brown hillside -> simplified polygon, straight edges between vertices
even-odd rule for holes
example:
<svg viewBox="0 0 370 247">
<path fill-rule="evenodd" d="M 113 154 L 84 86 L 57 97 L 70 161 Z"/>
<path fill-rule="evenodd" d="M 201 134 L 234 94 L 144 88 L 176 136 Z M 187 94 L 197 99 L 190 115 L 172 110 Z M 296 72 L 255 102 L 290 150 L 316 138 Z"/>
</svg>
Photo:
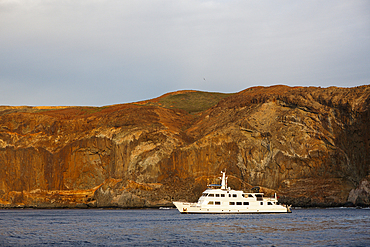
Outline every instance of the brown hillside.
<svg viewBox="0 0 370 247">
<path fill-rule="evenodd" d="M 370 145 L 369 120 L 370 86 L 351 88 L 326 88 L 274 86 L 250 88 L 236 94 L 223 94 L 194 91 L 181 91 L 167 94 L 155 99 L 136 103 L 97 107 L 0 107 L 0 206 L 5 207 L 146 207 L 171 205 L 171 200 L 195 200 L 205 188 L 207 180 L 218 177 L 220 170 L 227 168 L 230 187 L 247 190 L 258 184 L 268 193 L 279 192 L 282 201 L 298 206 L 369 205 L 368 183 L 369 179 Z"/>
</svg>

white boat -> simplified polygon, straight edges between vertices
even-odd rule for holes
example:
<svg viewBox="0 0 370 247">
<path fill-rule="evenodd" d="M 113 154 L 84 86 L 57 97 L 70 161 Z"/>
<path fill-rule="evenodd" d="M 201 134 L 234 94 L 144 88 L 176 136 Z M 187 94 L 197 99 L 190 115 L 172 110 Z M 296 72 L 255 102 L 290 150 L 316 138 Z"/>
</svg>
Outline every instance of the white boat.
<svg viewBox="0 0 370 247">
<path fill-rule="evenodd" d="M 247 213 L 249 214 L 254 213 L 291 213 L 290 206 L 279 204 L 276 194 L 276 192 L 274 197 L 264 197 L 264 193 L 245 193 L 239 190 L 233 190 L 227 187 L 227 181 L 226 172 L 222 172 L 221 185 L 215 184 L 210 184 L 196 203 L 184 202 L 177 201 L 173 203 L 179 211 L 181 213 L 223 213 Z"/>
</svg>

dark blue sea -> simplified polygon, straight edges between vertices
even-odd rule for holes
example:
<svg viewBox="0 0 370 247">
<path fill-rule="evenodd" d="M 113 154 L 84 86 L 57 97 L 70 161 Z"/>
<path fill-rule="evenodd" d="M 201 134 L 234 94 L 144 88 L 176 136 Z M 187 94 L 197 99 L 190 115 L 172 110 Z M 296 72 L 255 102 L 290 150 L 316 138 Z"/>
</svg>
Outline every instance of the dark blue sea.
<svg viewBox="0 0 370 247">
<path fill-rule="evenodd" d="M 370 209 L 340 208 L 332 209 L 296 209 L 290 214 L 262 214 L 222 215 L 218 214 L 198 215 L 184 215 L 173 209 L 167 210 L 152 209 L 142 210 L 70 210 L 34 210 L 30 209 L 20 210 L 0 210 L 0 246 L 285 246 L 289 245 L 298 246 L 370 246 Z"/>
</svg>

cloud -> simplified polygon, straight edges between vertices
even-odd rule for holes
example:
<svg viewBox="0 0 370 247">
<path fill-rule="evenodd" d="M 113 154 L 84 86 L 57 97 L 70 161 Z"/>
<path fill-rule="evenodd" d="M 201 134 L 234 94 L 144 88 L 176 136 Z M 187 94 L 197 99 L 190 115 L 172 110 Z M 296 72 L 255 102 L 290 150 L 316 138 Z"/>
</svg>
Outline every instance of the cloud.
<svg viewBox="0 0 370 247">
<path fill-rule="evenodd" d="M 370 36 L 370 4 L 366 1 L 200 1 L 151 1 L 147 0 L 129 1 L 72 1 L 27 0 L 23 1 L 0 1 L 0 85 L 3 89 L 0 95 L 0 105 L 103 105 L 153 98 L 167 92 L 183 89 L 195 89 L 207 91 L 234 92 L 256 85 L 270 85 L 274 84 L 328 86 L 352 86 L 369 84 L 370 70 L 369 50 Z"/>
</svg>

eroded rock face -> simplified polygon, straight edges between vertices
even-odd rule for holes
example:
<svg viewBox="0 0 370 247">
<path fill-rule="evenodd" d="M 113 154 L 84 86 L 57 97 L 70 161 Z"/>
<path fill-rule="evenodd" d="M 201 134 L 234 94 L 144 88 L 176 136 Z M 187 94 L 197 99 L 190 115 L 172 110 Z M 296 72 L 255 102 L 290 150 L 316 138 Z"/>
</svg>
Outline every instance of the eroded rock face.
<svg viewBox="0 0 370 247">
<path fill-rule="evenodd" d="M 370 205 L 370 176 L 368 176 L 362 180 L 357 188 L 351 190 L 349 194 L 348 201 L 354 205 L 362 206 L 366 206 Z"/>
<path fill-rule="evenodd" d="M 221 170 L 227 169 L 230 187 L 247 190 L 258 184 L 266 194 L 279 193 L 281 201 L 297 206 L 314 206 L 369 205 L 368 180 L 370 159 L 369 106 L 370 86 L 351 88 L 294 88 L 283 86 L 250 88 L 221 100 L 216 106 L 194 115 L 180 109 L 165 108 L 153 101 L 97 108 L 79 107 L 53 108 L 21 107 L 0 107 L 0 203 L 2 207 L 146 207 L 170 206 L 172 200 L 196 201 L 208 183 L 219 176 Z"/>
</svg>

